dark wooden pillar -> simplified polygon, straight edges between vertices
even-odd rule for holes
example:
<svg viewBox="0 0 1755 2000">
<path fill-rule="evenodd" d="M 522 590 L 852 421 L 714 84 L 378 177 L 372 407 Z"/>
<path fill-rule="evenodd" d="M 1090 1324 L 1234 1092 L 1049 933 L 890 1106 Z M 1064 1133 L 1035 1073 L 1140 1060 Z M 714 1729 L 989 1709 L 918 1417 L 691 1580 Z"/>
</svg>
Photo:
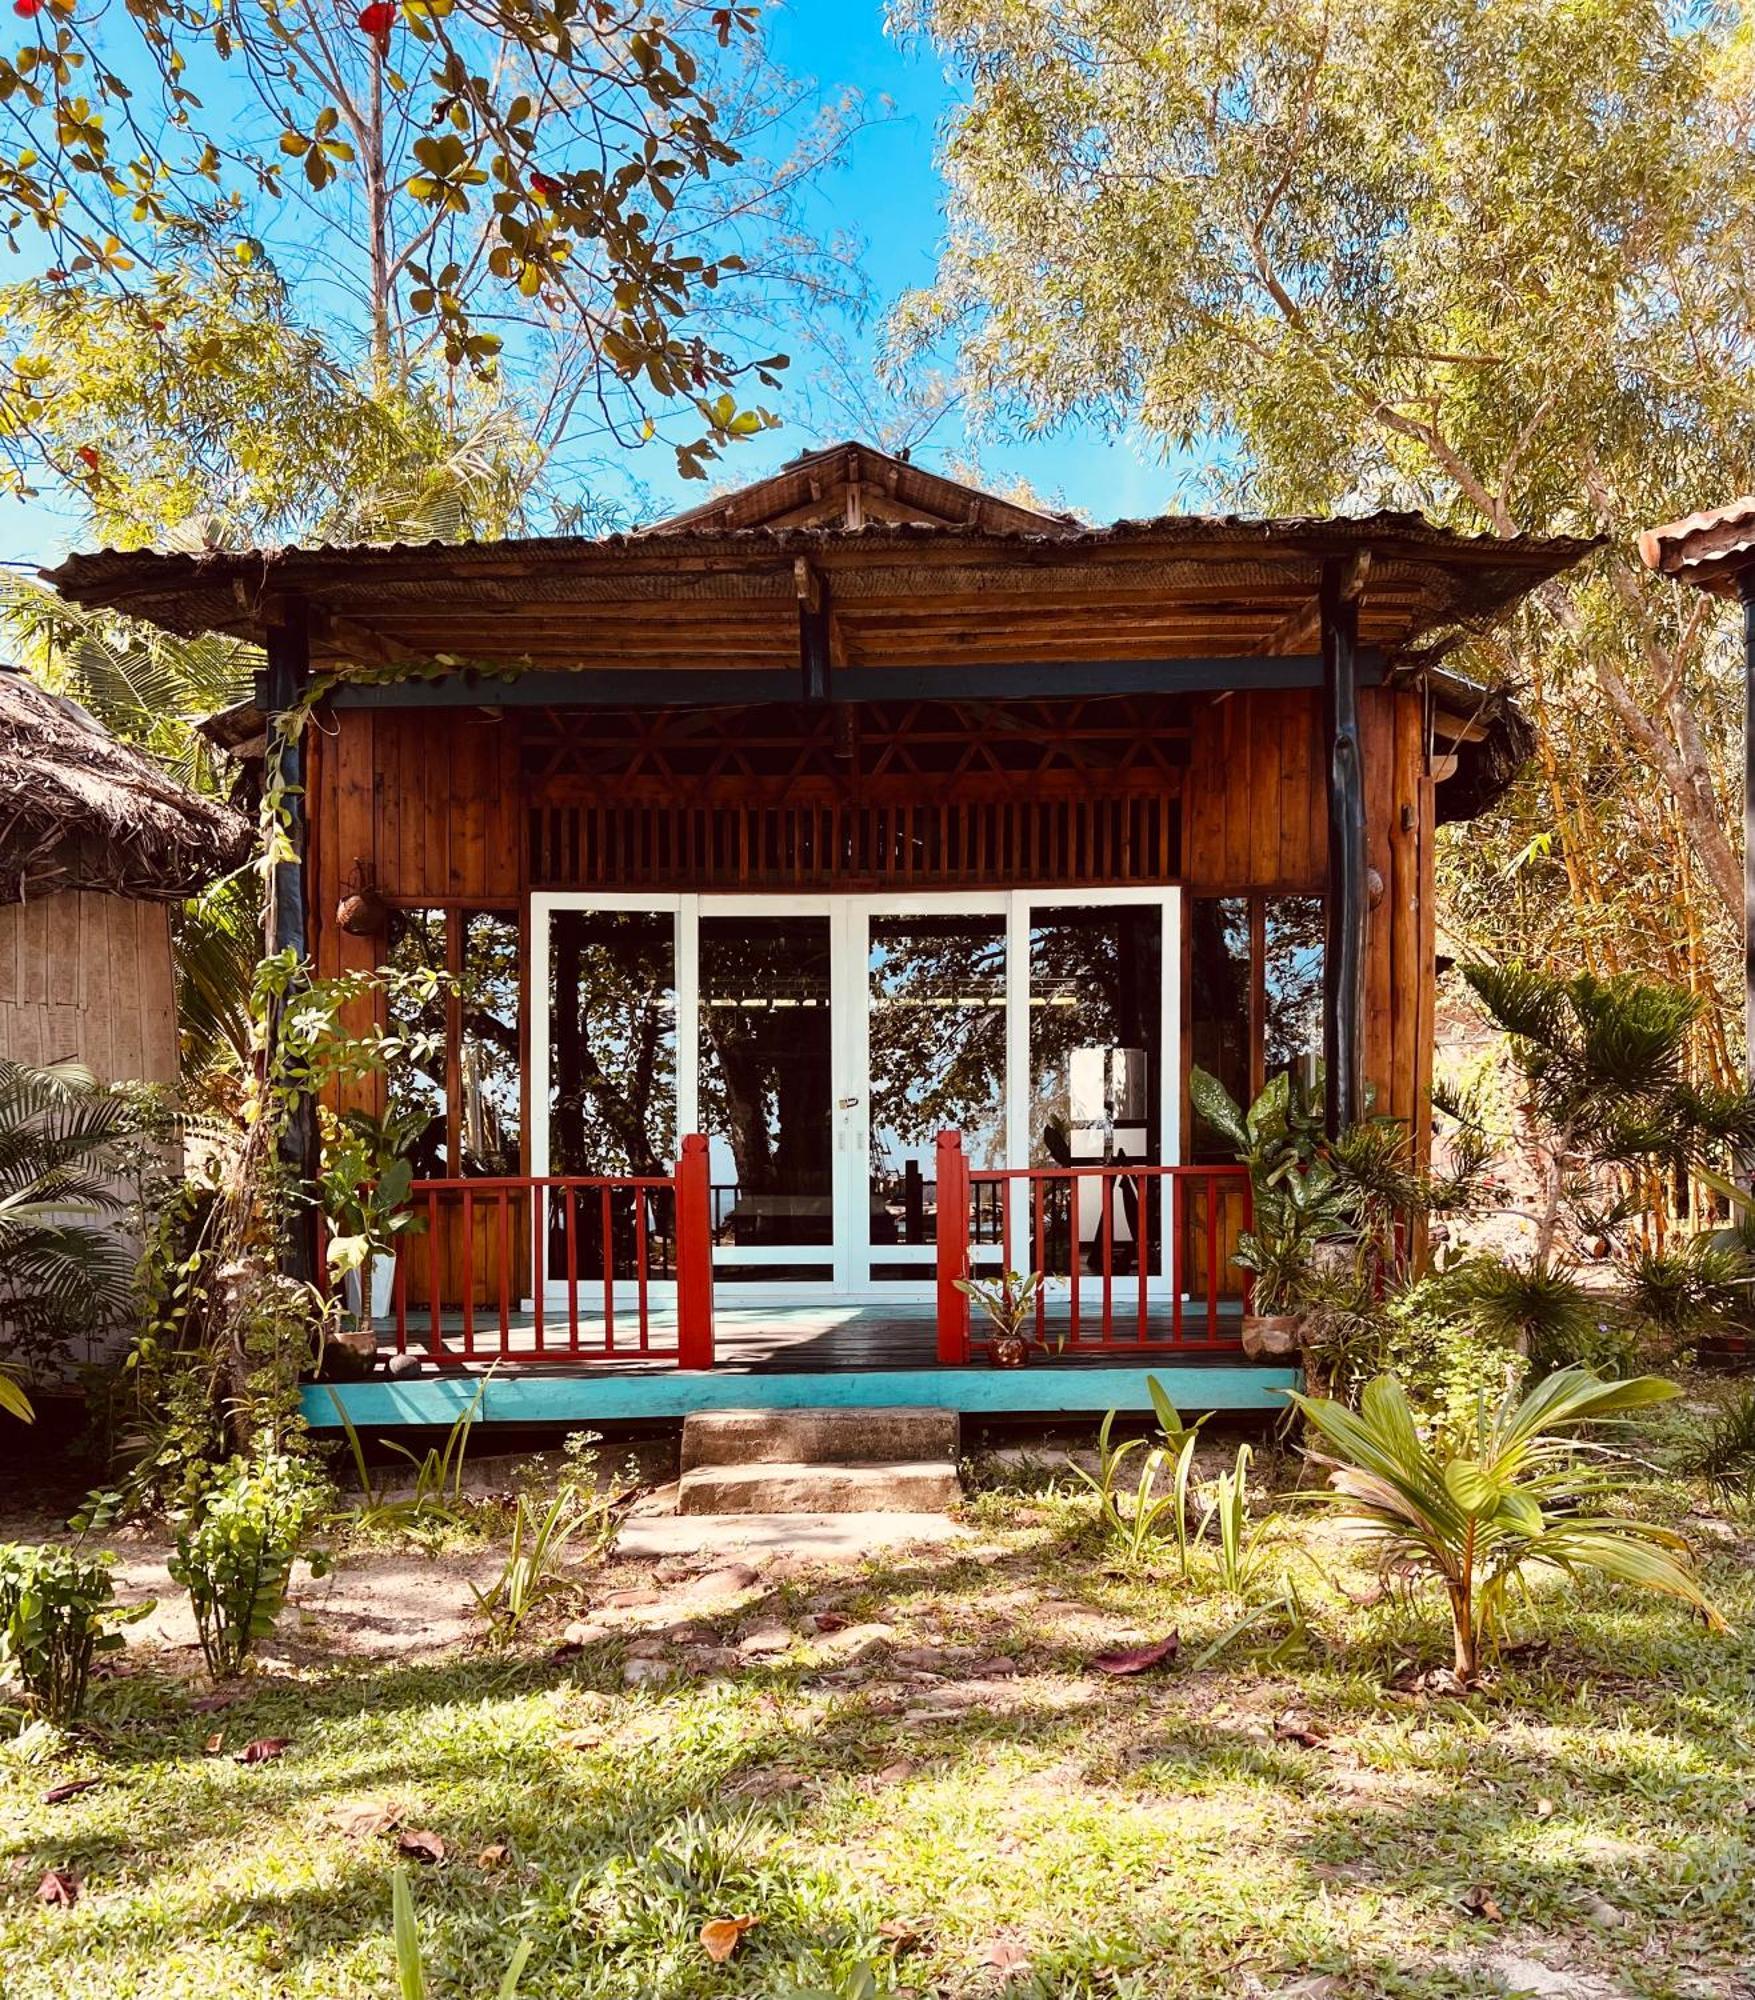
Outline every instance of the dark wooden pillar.
<svg viewBox="0 0 1755 2000">
<path fill-rule="evenodd" d="M 1328 560 L 1321 569 L 1320 606 L 1328 831 L 1325 918 L 1324 1005 L 1325 1124 L 1330 1137 L 1362 1119 L 1365 1113 L 1365 960 L 1368 901 L 1368 872 L 1362 737 L 1359 716 L 1357 657 L 1359 569 L 1348 561 Z"/>
<path fill-rule="evenodd" d="M 280 822 L 296 858 L 277 860 L 268 881 L 264 917 L 265 949 L 270 956 L 291 951 L 308 969 L 310 953 L 305 864 L 308 846 L 304 727 L 288 740 L 279 733 L 279 719 L 301 707 L 310 683 L 308 614 L 302 600 L 290 600 L 266 632 L 266 676 L 267 756 L 281 797 Z M 287 1276 L 310 1281 L 317 1275 L 317 1239 L 314 1185 L 319 1162 L 315 1107 L 308 1094 L 298 1096 L 281 1139 L 281 1155 L 299 1198 L 283 1237 L 282 1267 Z M 279 1031 L 279 1009 L 274 1010 L 267 1024 L 270 1057 Z"/>
<path fill-rule="evenodd" d="M 795 560 L 795 580 L 798 602 L 801 699 L 808 705 L 826 704 L 830 699 L 831 658 L 829 596 L 827 582 L 803 557 Z"/>
<path fill-rule="evenodd" d="M 1741 571 L 1738 582 L 1743 618 L 1745 661 L 1745 795 L 1744 803 L 1745 987 L 1746 1078 L 1755 1087 L 1755 566 Z"/>
</svg>

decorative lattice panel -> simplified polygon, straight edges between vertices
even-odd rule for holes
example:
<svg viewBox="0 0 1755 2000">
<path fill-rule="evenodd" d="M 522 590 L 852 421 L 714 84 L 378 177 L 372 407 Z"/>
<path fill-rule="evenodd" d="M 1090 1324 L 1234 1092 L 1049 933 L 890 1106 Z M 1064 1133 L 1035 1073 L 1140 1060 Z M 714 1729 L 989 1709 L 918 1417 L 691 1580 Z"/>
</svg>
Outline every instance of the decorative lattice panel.
<svg viewBox="0 0 1755 2000">
<path fill-rule="evenodd" d="M 1183 711 L 1173 697 L 1128 697 L 1059 704 L 894 704 L 859 709 L 617 712 L 552 710 L 526 722 L 522 747 L 529 790 L 529 880 L 534 888 L 655 887 L 700 889 L 1154 883 L 1176 878 L 1180 864 L 1179 798 L 1188 745 Z"/>
</svg>

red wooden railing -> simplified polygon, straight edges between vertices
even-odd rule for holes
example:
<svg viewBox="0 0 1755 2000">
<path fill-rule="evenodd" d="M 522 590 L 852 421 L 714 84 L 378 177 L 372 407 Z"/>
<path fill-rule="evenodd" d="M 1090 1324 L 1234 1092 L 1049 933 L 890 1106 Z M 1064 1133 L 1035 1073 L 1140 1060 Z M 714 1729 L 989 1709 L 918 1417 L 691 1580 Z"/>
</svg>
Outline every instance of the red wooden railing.
<svg viewBox="0 0 1755 2000">
<path fill-rule="evenodd" d="M 499 1362 L 530 1365 L 658 1363 L 706 1371 L 714 1366 L 713 1206 L 706 1139 L 690 1135 L 671 1174 L 434 1179 L 414 1182 L 410 1205 L 424 1226 L 399 1237 L 388 1311 L 377 1322 L 397 1350 L 444 1368 Z M 938 1137 L 935 1197 L 937 1357 L 960 1366 L 989 1351 L 992 1334 L 958 1284 L 972 1272 L 1042 1272 L 1048 1280 L 1034 1299 L 1030 1334 L 1051 1358 L 1235 1348 L 1248 1284 L 1233 1255 L 1237 1232 L 1249 1225 L 1249 1183 L 1242 1167 L 1125 1165 L 972 1170 L 955 1131 Z"/>
<path fill-rule="evenodd" d="M 413 1352 L 440 1366 L 465 1367 L 488 1359 L 520 1363 L 666 1361 L 690 1370 L 713 1367 L 713 1299 L 707 1141 L 691 1135 L 671 1175 L 530 1176 L 417 1180 L 409 1204 L 424 1226 L 399 1237 L 388 1325 L 397 1352 Z"/>
<path fill-rule="evenodd" d="M 1121 1165 L 971 1170 L 957 1132 L 944 1132 L 937 1139 L 937 1309 L 939 1361 L 964 1364 L 994 1338 L 984 1316 L 975 1315 L 959 1282 L 970 1275 L 1043 1274 L 1026 1332 L 1052 1357 L 1154 1350 L 1225 1349 L 1238 1346 L 1249 1281 L 1233 1256 L 1236 1233 L 1250 1224 L 1250 1185 L 1242 1166 Z M 971 1229 L 973 1215 L 999 1217 L 997 1261 L 976 1262 L 971 1251 L 989 1236 Z"/>
</svg>

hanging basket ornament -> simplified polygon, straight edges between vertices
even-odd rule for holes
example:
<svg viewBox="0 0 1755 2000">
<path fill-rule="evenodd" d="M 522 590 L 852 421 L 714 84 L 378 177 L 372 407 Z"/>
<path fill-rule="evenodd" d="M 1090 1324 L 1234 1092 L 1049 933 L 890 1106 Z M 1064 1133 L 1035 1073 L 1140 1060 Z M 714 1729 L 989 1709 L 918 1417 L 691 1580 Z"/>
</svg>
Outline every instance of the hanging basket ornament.
<svg viewBox="0 0 1755 2000">
<path fill-rule="evenodd" d="M 356 859 L 353 873 L 336 909 L 336 924 L 342 931 L 355 936 L 377 936 L 388 928 L 390 908 L 375 888 L 372 867 L 362 859 Z"/>
</svg>

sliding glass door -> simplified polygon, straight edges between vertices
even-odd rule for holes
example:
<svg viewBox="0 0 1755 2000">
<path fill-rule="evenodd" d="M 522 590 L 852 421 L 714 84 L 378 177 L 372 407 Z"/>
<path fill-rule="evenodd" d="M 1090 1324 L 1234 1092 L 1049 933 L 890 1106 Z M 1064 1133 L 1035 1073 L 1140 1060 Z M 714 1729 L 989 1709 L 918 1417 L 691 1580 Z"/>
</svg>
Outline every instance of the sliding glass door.
<svg viewBox="0 0 1755 2000">
<path fill-rule="evenodd" d="M 976 1170 L 1176 1160 L 1180 938 L 1176 890 L 1161 890 L 768 898 L 542 895 L 533 898 L 532 1167 L 539 1174 L 643 1173 L 668 1166 L 681 1134 L 700 1130 L 710 1140 L 715 1276 L 723 1298 L 759 1302 L 783 1297 L 921 1299 L 931 1296 L 937 1240 L 936 1137 L 954 1127 Z M 1121 1182 L 1108 1218 L 1089 1183 L 1075 1202 L 1065 1182 L 1033 1213 L 1022 1181 L 976 1188 L 974 1261 L 996 1270 L 1008 1213 L 1018 1262 L 1036 1229 L 1052 1235 L 1059 1270 L 1081 1269 L 1101 1239 L 1125 1267 L 1160 1273 L 1169 1194 Z"/>
</svg>

